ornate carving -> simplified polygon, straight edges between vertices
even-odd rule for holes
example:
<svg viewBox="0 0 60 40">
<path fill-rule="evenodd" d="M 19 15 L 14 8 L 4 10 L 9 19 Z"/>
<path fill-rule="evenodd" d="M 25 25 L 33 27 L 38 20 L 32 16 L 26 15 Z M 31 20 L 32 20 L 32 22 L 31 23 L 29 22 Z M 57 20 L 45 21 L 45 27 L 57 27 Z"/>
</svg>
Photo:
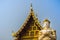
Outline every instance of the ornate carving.
<svg viewBox="0 0 60 40">
<path fill-rule="evenodd" d="M 45 30 L 45 28 L 41 30 L 39 35 L 40 35 L 38 39 L 41 40 L 56 40 L 56 31 L 50 28 L 46 28 Z"/>
</svg>

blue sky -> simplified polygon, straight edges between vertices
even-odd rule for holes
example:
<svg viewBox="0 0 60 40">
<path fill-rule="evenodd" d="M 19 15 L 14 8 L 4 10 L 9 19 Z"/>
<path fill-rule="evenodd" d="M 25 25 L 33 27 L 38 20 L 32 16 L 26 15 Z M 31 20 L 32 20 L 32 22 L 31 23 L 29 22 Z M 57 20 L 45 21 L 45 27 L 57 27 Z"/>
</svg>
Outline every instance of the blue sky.
<svg viewBox="0 0 60 40">
<path fill-rule="evenodd" d="M 51 22 L 51 27 L 57 31 L 57 40 L 60 40 L 60 30 L 59 32 L 60 28 L 60 0 L 0 0 L 0 40 L 13 40 L 13 38 L 11 34 L 12 34 L 12 31 L 16 32 L 21 26 L 24 22 L 24 21 L 28 15 L 30 10 L 30 4 L 32 3 L 35 14 L 39 15 L 37 16 L 40 22 L 41 20 L 41 22 L 46 18 L 48 18 Z"/>
</svg>

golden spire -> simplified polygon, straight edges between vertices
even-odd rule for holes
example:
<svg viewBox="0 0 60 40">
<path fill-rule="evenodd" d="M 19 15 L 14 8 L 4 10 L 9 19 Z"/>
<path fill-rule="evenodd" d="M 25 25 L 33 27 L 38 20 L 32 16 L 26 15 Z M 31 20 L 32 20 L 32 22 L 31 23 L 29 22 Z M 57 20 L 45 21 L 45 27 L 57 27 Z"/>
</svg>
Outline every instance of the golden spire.
<svg viewBox="0 0 60 40">
<path fill-rule="evenodd" d="M 32 2 L 30 7 L 31 11 L 33 11 L 32 4 Z"/>
<path fill-rule="evenodd" d="M 32 8 L 32 4 L 31 2 L 31 6 Z"/>
</svg>

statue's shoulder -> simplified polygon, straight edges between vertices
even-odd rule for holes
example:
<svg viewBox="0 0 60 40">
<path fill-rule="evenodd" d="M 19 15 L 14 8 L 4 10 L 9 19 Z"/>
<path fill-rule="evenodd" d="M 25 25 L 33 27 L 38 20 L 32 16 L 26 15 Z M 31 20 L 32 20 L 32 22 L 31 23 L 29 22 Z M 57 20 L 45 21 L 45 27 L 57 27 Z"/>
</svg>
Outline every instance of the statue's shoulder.
<svg viewBox="0 0 60 40">
<path fill-rule="evenodd" d="M 52 28 L 48 28 L 52 31 L 56 31 L 56 30 Z"/>
<path fill-rule="evenodd" d="M 50 31 L 55 32 L 57 31 L 53 29 Z"/>
</svg>

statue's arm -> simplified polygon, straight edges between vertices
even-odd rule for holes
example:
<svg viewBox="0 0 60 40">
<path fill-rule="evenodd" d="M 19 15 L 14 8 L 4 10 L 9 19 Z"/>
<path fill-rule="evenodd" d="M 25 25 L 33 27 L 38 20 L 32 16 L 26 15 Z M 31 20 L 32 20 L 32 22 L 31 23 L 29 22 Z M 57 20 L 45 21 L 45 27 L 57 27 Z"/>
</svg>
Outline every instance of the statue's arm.
<svg viewBox="0 0 60 40">
<path fill-rule="evenodd" d="M 42 39 L 44 36 L 45 35 L 41 35 L 39 38 L 39 40 L 43 40 Z"/>
<path fill-rule="evenodd" d="M 42 32 L 41 30 L 40 32 L 39 36 L 40 35 L 38 39 L 39 40 L 43 40 L 41 39 L 45 36 Z"/>
</svg>

